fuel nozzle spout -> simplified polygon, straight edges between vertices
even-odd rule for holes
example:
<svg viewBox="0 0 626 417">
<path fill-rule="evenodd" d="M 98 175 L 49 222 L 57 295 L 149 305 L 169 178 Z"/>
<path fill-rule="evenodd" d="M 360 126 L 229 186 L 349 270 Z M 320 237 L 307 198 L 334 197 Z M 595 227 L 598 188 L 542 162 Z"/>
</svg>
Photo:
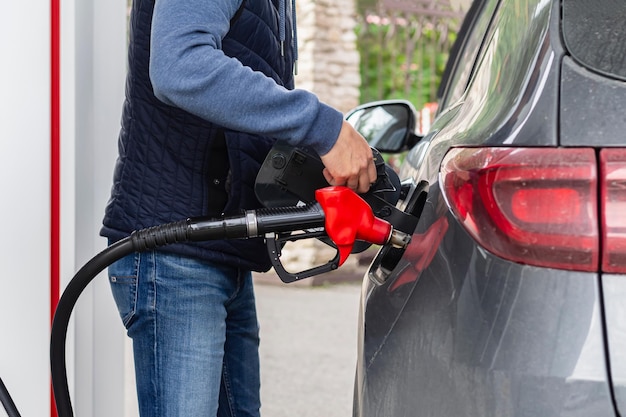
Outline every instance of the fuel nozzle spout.
<svg viewBox="0 0 626 417">
<path fill-rule="evenodd" d="M 411 240 L 411 235 L 396 229 L 393 229 L 388 243 L 397 248 L 404 249 L 408 246 Z"/>
</svg>

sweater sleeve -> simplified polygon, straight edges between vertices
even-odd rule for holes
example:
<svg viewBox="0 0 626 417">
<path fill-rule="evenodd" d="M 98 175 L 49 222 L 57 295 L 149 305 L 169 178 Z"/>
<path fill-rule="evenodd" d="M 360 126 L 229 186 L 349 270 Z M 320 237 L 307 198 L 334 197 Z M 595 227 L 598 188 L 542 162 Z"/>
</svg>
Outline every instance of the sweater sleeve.
<svg viewBox="0 0 626 417">
<path fill-rule="evenodd" d="M 229 30 L 230 20 L 241 4 L 241 0 L 156 0 L 152 23 L 150 69 L 150 76 L 155 95 L 167 104 L 173 105 L 227 128 L 253 134 L 259 134 L 285 140 L 290 143 L 310 146 L 322 156 L 332 148 L 341 130 L 343 117 L 340 112 L 323 103 L 313 94 L 304 90 L 289 90 L 279 85 L 272 79 L 243 65 L 238 60 L 225 55 L 221 49 L 222 40 Z"/>
</svg>

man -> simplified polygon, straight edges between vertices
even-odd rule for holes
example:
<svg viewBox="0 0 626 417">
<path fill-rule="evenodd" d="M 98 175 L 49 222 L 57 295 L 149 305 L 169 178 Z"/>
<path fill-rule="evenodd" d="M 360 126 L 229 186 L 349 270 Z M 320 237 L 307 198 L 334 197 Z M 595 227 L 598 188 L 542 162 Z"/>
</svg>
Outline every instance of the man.
<svg viewBox="0 0 626 417">
<path fill-rule="evenodd" d="M 257 170 L 275 140 L 280 139 L 312 148 L 319 153 L 325 166 L 324 174 L 331 185 L 344 185 L 363 193 L 377 179 L 371 151 L 365 140 L 344 121 L 341 113 L 319 101 L 311 92 L 292 90 L 295 43 L 292 38 L 293 5 L 273 0 L 134 0 L 131 14 L 128 77 L 114 184 L 101 232 L 113 243 L 134 230 L 198 215 L 215 215 L 259 207 L 253 188 Z M 211 416 L 259 416 L 258 329 L 250 271 L 268 271 L 270 264 L 263 243 L 258 239 L 177 244 L 124 258 L 109 268 L 111 288 L 123 321 L 133 342 L 140 412 L 142 417 Z"/>
</svg>

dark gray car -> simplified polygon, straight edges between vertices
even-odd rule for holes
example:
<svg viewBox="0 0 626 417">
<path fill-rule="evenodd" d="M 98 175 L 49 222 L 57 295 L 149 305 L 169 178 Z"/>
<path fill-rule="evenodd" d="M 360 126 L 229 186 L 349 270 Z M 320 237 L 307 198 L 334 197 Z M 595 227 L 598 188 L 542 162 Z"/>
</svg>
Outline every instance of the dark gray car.
<svg viewBox="0 0 626 417">
<path fill-rule="evenodd" d="M 400 169 L 403 191 L 399 207 L 420 219 L 408 249 L 382 248 L 371 265 L 363 285 L 354 407 L 355 417 L 445 416 L 483 417 L 530 416 L 626 416 L 626 2 L 615 0 L 484 0 L 473 2 L 453 49 L 440 90 L 439 113 L 429 133 L 421 139 L 413 134 L 415 113 L 408 102 L 381 102 L 364 105 L 347 117 L 382 151 L 408 151 Z"/>
</svg>

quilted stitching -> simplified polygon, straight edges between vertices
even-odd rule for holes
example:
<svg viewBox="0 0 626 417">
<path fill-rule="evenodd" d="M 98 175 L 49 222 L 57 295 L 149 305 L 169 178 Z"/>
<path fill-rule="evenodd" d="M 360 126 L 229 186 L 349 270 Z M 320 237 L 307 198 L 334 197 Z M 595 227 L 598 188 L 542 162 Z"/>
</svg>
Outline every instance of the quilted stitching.
<svg viewBox="0 0 626 417">
<path fill-rule="evenodd" d="M 114 240 L 124 237 L 134 230 L 206 213 L 208 199 L 206 181 L 206 171 L 211 158 L 210 143 L 219 127 L 177 108 L 166 105 L 154 96 L 148 74 L 151 14 L 154 6 L 154 0 L 134 0 L 130 28 L 134 41 L 129 51 L 129 69 L 119 142 L 119 156 L 114 173 L 114 183 L 110 200 L 107 206 L 101 234 Z M 285 57 L 281 56 L 278 34 L 278 20 L 277 5 L 270 1 L 245 1 L 244 9 L 223 41 L 222 48 L 227 55 L 238 58 L 243 64 L 262 72 L 288 88 L 293 88 L 292 59 L 291 48 L 285 48 Z M 254 193 L 254 183 L 258 169 L 273 142 L 270 138 L 259 137 L 230 131 L 225 131 L 232 173 L 230 198 L 225 211 L 230 212 L 260 207 Z M 270 266 L 267 254 L 260 239 L 202 242 L 167 246 L 163 249 L 254 270 L 265 271 Z"/>
</svg>

